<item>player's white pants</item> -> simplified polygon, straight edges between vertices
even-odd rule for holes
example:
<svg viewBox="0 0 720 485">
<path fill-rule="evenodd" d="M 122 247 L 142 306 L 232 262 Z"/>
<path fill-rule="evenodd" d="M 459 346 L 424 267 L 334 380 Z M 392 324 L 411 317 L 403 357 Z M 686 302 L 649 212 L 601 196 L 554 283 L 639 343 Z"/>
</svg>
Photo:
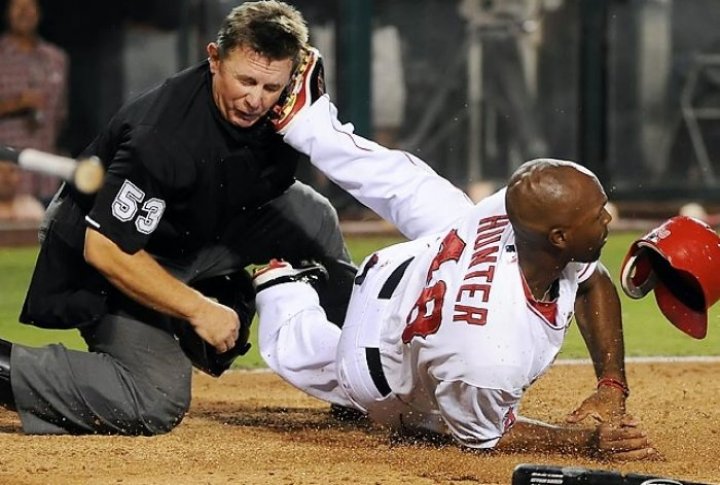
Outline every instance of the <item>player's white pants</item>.
<svg viewBox="0 0 720 485">
<path fill-rule="evenodd" d="M 313 396 L 329 402 L 356 408 L 370 413 L 375 421 L 385 422 L 381 415 L 388 406 L 393 407 L 394 395 L 383 397 L 371 378 L 366 355 L 366 348 L 379 348 L 381 326 L 385 320 L 384 313 L 389 300 L 377 298 L 381 289 L 393 271 L 408 258 L 408 251 L 399 245 L 377 252 L 378 261 L 366 274 L 361 284 L 354 287 L 342 332 L 326 318 L 314 290 L 309 284 L 298 282 L 279 284 L 259 292 L 256 299 L 259 321 L 259 340 L 260 352 L 269 367 L 291 384 Z"/>
<path fill-rule="evenodd" d="M 328 320 L 321 306 L 316 292 L 309 284 L 301 282 L 291 282 L 277 285 L 258 292 L 256 302 L 259 319 L 259 349 L 261 355 L 269 367 L 291 384 L 315 397 L 333 403 L 350 406 L 350 402 L 338 386 L 336 370 L 336 357 L 341 330 Z"/>
</svg>

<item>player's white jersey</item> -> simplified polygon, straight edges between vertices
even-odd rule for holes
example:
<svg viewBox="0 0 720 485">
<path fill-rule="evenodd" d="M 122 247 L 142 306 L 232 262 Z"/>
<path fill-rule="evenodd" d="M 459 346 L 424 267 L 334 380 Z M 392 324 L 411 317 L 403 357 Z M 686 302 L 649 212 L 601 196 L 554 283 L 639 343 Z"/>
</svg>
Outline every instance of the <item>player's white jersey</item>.
<svg viewBox="0 0 720 485">
<path fill-rule="evenodd" d="M 536 302 L 532 297 L 521 273 L 514 244 L 514 234 L 506 215 L 503 190 L 478 203 L 447 232 L 436 237 L 417 240 L 405 245 L 414 257 L 390 301 L 387 318 L 381 331 L 381 351 L 383 366 L 389 384 L 396 396 L 407 405 L 400 415 L 387 416 L 387 421 L 451 434 L 463 444 L 472 447 L 492 447 L 514 420 L 521 395 L 530 384 L 548 369 L 561 347 L 567 327 L 572 316 L 578 284 L 594 272 L 595 264 L 569 264 L 560 278 L 555 300 L 551 303 Z"/>
<path fill-rule="evenodd" d="M 410 153 L 386 149 L 353 133 L 352 126 L 339 123 L 336 110 L 327 97 L 320 98 L 295 121 L 283 140 L 304 154 L 333 181 L 391 223 L 412 241 L 382 250 L 362 264 L 359 278 L 369 280 L 354 291 L 340 344 L 340 380 L 353 404 L 368 411 L 373 419 L 391 424 L 413 426 L 450 434 L 468 447 L 492 447 L 513 422 L 522 392 L 549 367 L 561 347 L 569 320 L 572 316 L 578 284 L 593 273 L 596 264 L 570 263 L 560 277 L 552 303 L 535 303 L 525 283 L 518 264 L 513 231 L 507 217 L 503 190 L 474 205 L 464 193 L 436 174 L 429 166 Z M 363 382 L 356 382 L 348 364 L 355 356 L 366 357 L 354 347 L 378 345 L 378 329 L 382 367 L 393 396 L 375 406 Z M 413 258 L 390 300 L 381 302 L 368 290 L 407 259 Z M 328 399 L 327 386 L 311 386 L 302 373 L 288 367 L 278 372 L 315 396 Z M 336 363 L 327 358 L 316 366 L 323 370 Z M 300 331 L 309 331 L 310 324 L 304 321 Z M 355 331 L 363 336 L 355 343 Z M 377 271 L 368 269 L 373 260 Z"/>
</svg>

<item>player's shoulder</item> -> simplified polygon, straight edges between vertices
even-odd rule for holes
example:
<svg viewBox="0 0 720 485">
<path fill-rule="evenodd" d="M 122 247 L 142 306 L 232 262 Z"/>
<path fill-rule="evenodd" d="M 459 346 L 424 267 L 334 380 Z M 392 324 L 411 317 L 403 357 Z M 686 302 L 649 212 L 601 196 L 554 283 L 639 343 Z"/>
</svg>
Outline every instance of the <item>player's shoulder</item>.
<svg viewBox="0 0 720 485">
<path fill-rule="evenodd" d="M 475 203 L 475 205 L 463 218 L 459 230 L 468 237 L 472 237 L 482 228 L 483 230 L 494 231 L 502 227 L 510 228 L 505 202 L 505 188 L 499 190 Z"/>
<path fill-rule="evenodd" d="M 475 205 L 475 211 L 494 215 L 506 215 L 507 213 L 505 203 L 505 198 L 506 188 L 503 187 L 489 195 L 478 200 Z"/>
</svg>

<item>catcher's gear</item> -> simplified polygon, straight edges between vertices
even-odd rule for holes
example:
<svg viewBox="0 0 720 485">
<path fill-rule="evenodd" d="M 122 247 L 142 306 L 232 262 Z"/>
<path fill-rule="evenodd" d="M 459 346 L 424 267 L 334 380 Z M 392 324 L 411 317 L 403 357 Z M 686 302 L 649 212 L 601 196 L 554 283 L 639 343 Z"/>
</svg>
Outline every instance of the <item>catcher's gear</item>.
<svg viewBox="0 0 720 485">
<path fill-rule="evenodd" d="M 659 308 L 672 324 L 687 334 L 697 339 L 705 338 L 707 330 L 707 309 L 720 299 L 720 272 L 717 267 L 720 260 L 720 237 L 706 224 L 696 219 L 684 216 L 677 216 L 670 219 L 632 244 L 622 265 L 621 285 L 628 297 L 640 299 L 653 289 Z"/>
<path fill-rule="evenodd" d="M 321 55 L 317 49 L 309 47 L 303 52 L 303 58 L 295 70 L 289 84 L 280 99 L 271 112 L 271 121 L 276 131 L 280 134 L 285 134 L 291 122 L 299 113 L 325 93 L 324 69 Z"/>
<path fill-rule="evenodd" d="M 246 354 L 250 347 L 248 341 L 249 331 L 255 312 L 255 293 L 253 289 L 250 276 L 245 270 L 229 275 L 214 277 L 192 283 L 191 286 L 206 296 L 215 299 L 221 304 L 232 308 L 238 315 L 240 322 L 239 336 L 234 347 L 225 353 L 218 353 L 213 346 L 203 340 L 194 330 L 188 322 L 181 320 L 177 321 L 175 332 L 181 347 L 196 368 L 216 378 L 229 368 L 234 360 L 239 356 Z"/>
</svg>

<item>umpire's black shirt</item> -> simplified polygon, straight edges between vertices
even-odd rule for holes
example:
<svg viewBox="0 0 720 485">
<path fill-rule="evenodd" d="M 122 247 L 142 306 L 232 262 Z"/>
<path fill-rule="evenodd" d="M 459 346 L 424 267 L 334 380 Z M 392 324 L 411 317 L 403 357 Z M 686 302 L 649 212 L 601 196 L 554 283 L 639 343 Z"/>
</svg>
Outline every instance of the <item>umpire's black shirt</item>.
<svg viewBox="0 0 720 485">
<path fill-rule="evenodd" d="M 227 227 L 242 228 L 245 220 L 252 219 L 253 210 L 284 192 L 293 182 L 299 154 L 283 142 L 264 118 L 250 128 L 234 127 L 222 117 L 213 100 L 208 61 L 182 72 L 123 107 L 85 152 L 100 157 L 107 169 L 106 181 L 96 197 L 83 196 L 66 185 L 54 203 L 59 204 L 50 221 L 19 321 L 49 328 L 63 328 L 84 326 L 100 318 L 106 310 L 106 296 L 113 290 L 102 276 L 83 260 L 84 237 L 87 226 L 99 231 L 126 252 L 132 254 L 143 248 L 156 257 L 177 258 L 191 254 L 207 244 L 219 242 L 233 244 L 222 236 Z"/>
<path fill-rule="evenodd" d="M 113 241 L 125 252 L 132 253 L 143 248 L 156 255 L 172 257 L 219 240 L 230 219 L 244 211 L 257 207 L 280 195 L 293 182 L 299 154 L 284 143 L 264 118 L 250 128 L 235 127 L 223 118 L 213 100 L 209 64 L 204 62 L 169 79 L 163 84 L 123 107 L 88 150 L 107 164 L 106 182 L 96 198 L 86 220 L 89 225 Z"/>
</svg>

